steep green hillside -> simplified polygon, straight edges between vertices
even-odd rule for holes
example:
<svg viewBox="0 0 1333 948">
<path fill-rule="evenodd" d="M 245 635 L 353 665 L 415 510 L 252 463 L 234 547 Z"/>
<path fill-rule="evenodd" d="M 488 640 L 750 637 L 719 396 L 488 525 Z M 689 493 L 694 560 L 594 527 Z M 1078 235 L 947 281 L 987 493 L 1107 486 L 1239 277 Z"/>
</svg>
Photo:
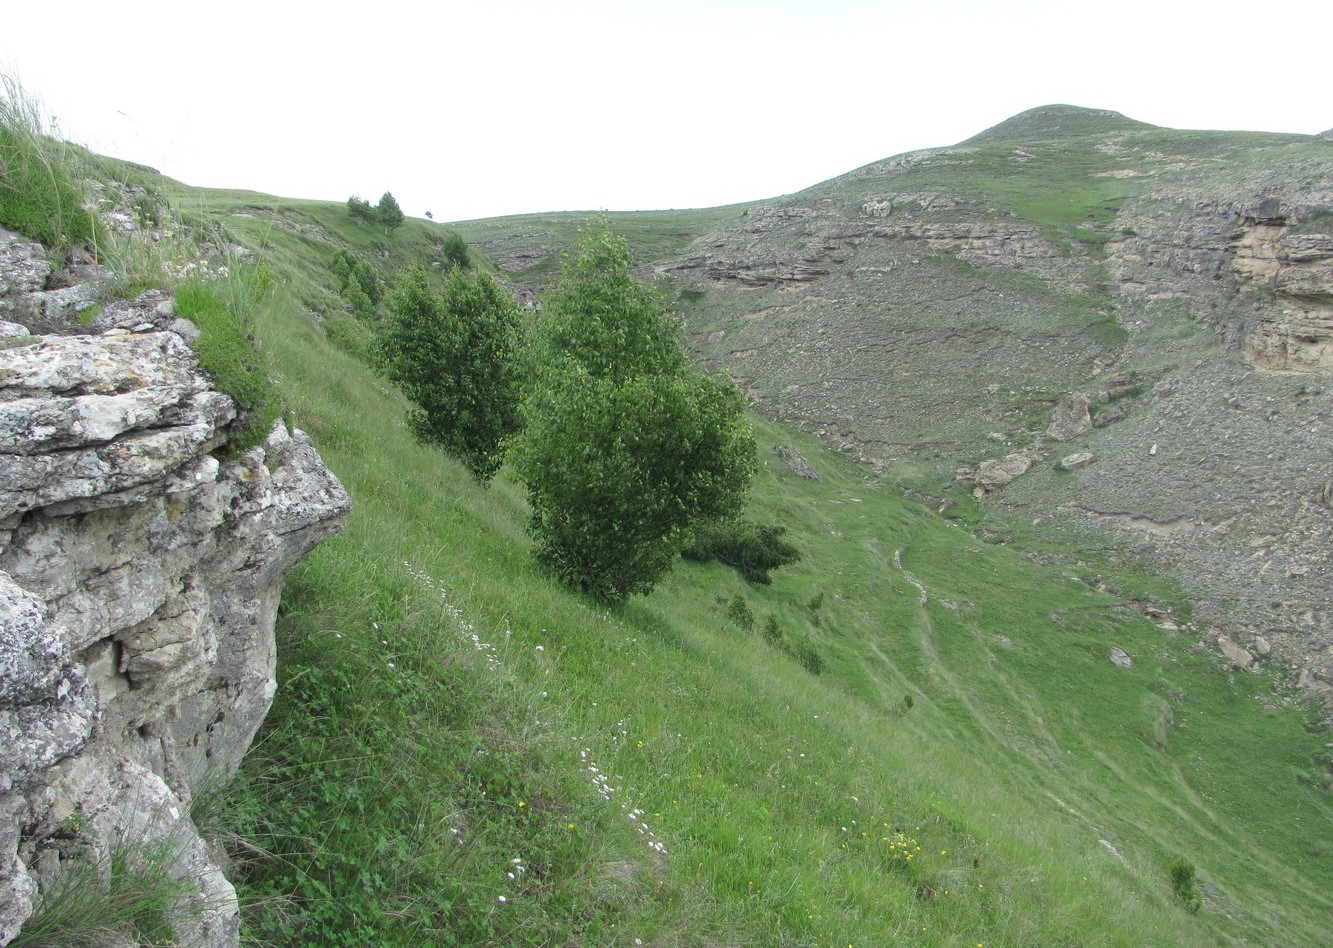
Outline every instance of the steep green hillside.
<svg viewBox="0 0 1333 948">
<path fill-rule="evenodd" d="M 757 419 L 765 466 L 755 485 L 750 516 L 784 526 L 804 557 L 761 588 L 719 565 L 682 564 L 654 594 L 609 614 L 551 584 L 529 561 L 523 494 L 505 474 L 485 492 L 457 465 L 410 441 L 400 399 L 327 332 L 341 318 L 326 266 L 344 241 L 387 270 L 400 261 L 429 261 L 442 228 L 416 221 L 389 236 L 352 231 L 336 206 L 177 190 L 175 199 L 257 248 L 278 279 L 259 329 L 290 419 L 308 432 L 355 499 L 347 530 L 299 567 L 283 600 L 276 705 L 238 783 L 206 807 L 214 830 L 230 835 L 251 938 L 268 943 L 743 945 L 1320 943 L 1333 905 L 1333 803 L 1315 715 L 1262 674 L 1230 676 L 1180 613 L 1173 631 L 1152 623 L 1129 600 L 1097 590 L 1103 579 L 1170 610 L 1175 594 L 1149 577 L 1116 571 L 1086 550 L 1080 567 L 1042 566 L 937 515 L 806 436 Z M 1181 857 L 1198 867 L 1198 914 L 1173 892 L 1168 865 Z M 775 444 L 796 444 L 822 479 L 797 478 L 774 453 Z M 1132 658 L 1130 669 L 1112 663 L 1113 646 Z"/>
</svg>

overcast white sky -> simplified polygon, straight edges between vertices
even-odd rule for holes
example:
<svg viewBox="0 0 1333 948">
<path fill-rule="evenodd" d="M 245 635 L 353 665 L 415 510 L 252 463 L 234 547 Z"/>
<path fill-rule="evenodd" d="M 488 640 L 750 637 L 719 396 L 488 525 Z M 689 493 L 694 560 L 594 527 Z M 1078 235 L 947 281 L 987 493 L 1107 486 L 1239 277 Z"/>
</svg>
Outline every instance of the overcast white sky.
<svg viewBox="0 0 1333 948">
<path fill-rule="evenodd" d="M 389 188 L 409 215 L 455 220 L 536 211 L 710 206 L 786 194 L 898 152 L 957 142 L 1028 108 L 1058 102 L 1110 109 L 1162 126 L 1317 133 L 1333 125 L 1329 39 L 1333 34 L 1333 1 L 1061 0 L 681 0 L 642 2 L 491 0 L 354 3 L 68 1 L 12 3 L 0 15 L 0 64 L 47 104 L 68 137 L 101 151 L 145 163 L 190 184 L 253 189 L 286 196 L 343 200 L 352 192 L 373 201 Z"/>
</svg>

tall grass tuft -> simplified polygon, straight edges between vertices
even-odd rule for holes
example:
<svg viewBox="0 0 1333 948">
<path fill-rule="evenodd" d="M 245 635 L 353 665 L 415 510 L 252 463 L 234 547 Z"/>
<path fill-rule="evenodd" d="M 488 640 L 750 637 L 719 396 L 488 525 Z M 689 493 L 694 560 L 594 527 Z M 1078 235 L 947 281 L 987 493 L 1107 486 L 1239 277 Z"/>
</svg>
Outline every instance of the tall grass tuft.
<svg viewBox="0 0 1333 948">
<path fill-rule="evenodd" d="M 269 378 L 269 364 L 265 352 L 257 345 L 254 334 L 254 306 L 267 290 L 271 277 L 268 270 L 261 265 L 234 262 L 213 279 L 189 278 L 177 290 L 175 306 L 178 314 L 196 323 L 202 333 L 192 346 L 201 365 L 213 378 L 215 385 L 235 401 L 238 414 L 229 446 L 230 453 L 240 453 L 262 442 L 280 413 L 279 401 Z"/>
<path fill-rule="evenodd" d="M 58 251 L 93 237 L 93 217 L 83 206 L 82 190 L 75 180 L 77 161 L 71 148 L 57 137 L 40 101 L 26 90 L 16 77 L 0 73 L 0 225 L 11 228 Z"/>
</svg>

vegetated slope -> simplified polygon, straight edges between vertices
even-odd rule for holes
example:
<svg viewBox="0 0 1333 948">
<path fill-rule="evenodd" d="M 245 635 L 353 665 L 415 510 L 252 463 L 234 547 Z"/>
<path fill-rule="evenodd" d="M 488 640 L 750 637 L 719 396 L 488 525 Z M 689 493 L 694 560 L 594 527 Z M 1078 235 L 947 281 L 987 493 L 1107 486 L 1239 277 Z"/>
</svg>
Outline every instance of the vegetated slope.
<svg viewBox="0 0 1333 948">
<path fill-rule="evenodd" d="M 400 399 L 348 354 L 323 270 L 345 235 L 336 208 L 193 194 L 200 213 L 226 212 L 225 225 L 241 243 L 262 244 L 278 290 L 261 328 L 290 417 L 308 432 L 355 500 L 346 531 L 301 566 L 284 599 L 278 695 L 261 744 L 214 823 L 241 834 L 239 878 L 253 935 L 274 941 L 339 943 L 836 944 L 1319 942 L 1326 930 L 1333 881 L 1325 845 L 1333 825 L 1321 736 L 1308 713 L 1261 674 L 1230 677 L 1190 634 L 1152 624 L 1122 599 L 1097 590 L 1098 569 L 1043 566 L 948 522 L 804 436 L 760 422 L 766 465 L 755 486 L 752 517 L 784 524 L 805 557 L 766 587 L 749 586 L 724 567 L 682 564 L 655 594 L 608 615 L 551 583 L 531 565 L 521 491 L 504 474 L 485 492 L 457 464 L 410 442 Z M 408 223 L 399 234 L 350 237 L 378 261 L 431 257 L 432 225 Z M 1180 855 L 1197 865 L 1204 901 L 1196 917 L 1172 893 L 1166 864 Z M 823 479 L 796 478 L 771 449 L 794 441 Z M 1165 603 L 1172 592 L 1139 575 L 1117 574 L 1116 584 Z M 1112 645 L 1133 657 L 1130 669 L 1111 663 Z"/>
<path fill-rule="evenodd" d="M 1026 112 L 956 146 L 896 156 L 787 197 L 750 206 L 653 270 L 672 284 L 698 354 L 742 381 L 764 414 L 801 426 L 885 471 L 897 482 L 956 505 L 952 514 L 1048 549 L 1114 549 L 1147 556 L 1184 588 L 1213 638 L 1238 664 L 1269 661 L 1333 701 L 1333 527 L 1333 142 L 1312 136 L 1160 129 L 1110 111 L 1051 106 Z M 1033 460 L 1031 471 L 978 503 L 970 495 L 977 465 L 1013 453 Z M 1085 394 L 1092 410 L 1058 437 L 1048 431 L 1058 402 Z M 1058 462 L 1080 452 L 1093 462 L 1070 473 Z"/>
</svg>

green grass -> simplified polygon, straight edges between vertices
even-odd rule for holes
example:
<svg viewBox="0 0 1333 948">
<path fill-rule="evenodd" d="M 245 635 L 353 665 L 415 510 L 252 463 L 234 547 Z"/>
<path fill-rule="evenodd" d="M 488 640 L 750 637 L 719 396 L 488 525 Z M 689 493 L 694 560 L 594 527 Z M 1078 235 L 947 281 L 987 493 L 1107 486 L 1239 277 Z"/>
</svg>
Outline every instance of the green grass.
<svg viewBox="0 0 1333 948">
<path fill-rule="evenodd" d="M 0 225 L 11 228 L 59 252 L 92 236 L 92 218 L 82 207 L 83 196 L 71 173 L 73 159 L 70 147 L 53 135 L 43 107 L 15 78 L 7 74 L 0 74 Z"/>
<path fill-rule="evenodd" d="M 280 943 L 704 944 L 1210 944 L 1232 939 L 1313 944 L 1325 929 L 1333 877 L 1309 841 L 1328 837 L 1333 809 L 1316 773 L 1323 740 L 1264 675 L 1228 676 L 1185 635 L 1170 636 L 1066 568 L 1040 567 L 1008 547 L 980 542 L 802 437 L 759 423 L 765 465 L 748 516 L 784 526 L 803 558 L 757 588 L 720 564 L 681 564 L 654 594 L 609 614 L 551 584 L 531 563 L 521 489 L 504 474 L 484 491 L 458 465 L 411 442 L 399 399 L 325 339 L 298 299 L 309 273 L 285 279 L 257 325 L 293 421 L 308 430 L 355 500 L 346 532 L 318 549 L 290 578 L 280 621 L 280 685 L 273 712 L 225 807 L 248 855 L 239 876 L 250 936 Z M 1173 891 L 1169 863 L 1179 855 L 1197 865 L 1201 910 L 1193 917 Z M 818 484 L 791 476 L 771 452 L 776 441 L 796 441 L 824 478 Z M 272 230 L 271 261 L 318 249 L 293 231 Z M 756 618 L 745 632 L 725 613 L 738 594 Z M 616 791 L 604 800 L 587 768 L 594 763 Z M 1130 671 L 1109 663 L 1111 643 L 1135 657 Z"/>
</svg>

